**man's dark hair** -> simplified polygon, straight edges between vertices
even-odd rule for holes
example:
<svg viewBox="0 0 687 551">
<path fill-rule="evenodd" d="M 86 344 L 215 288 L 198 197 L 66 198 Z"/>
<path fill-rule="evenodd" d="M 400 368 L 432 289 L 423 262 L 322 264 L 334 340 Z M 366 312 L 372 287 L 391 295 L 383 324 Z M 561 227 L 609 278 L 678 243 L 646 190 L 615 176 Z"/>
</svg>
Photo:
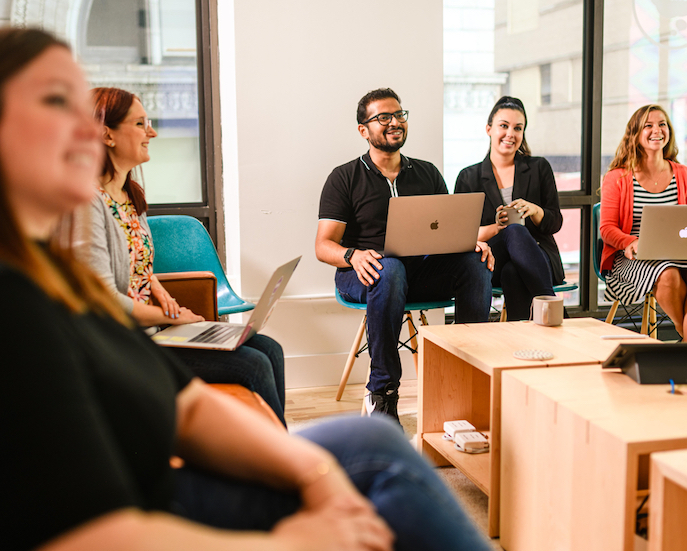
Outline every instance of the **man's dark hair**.
<svg viewBox="0 0 687 551">
<path fill-rule="evenodd" d="M 391 98 L 395 99 L 400 105 L 401 101 L 398 95 L 390 88 L 382 88 L 370 91 L 361 98 L 358 104 L 357 111 L 357 123 L 362 124 L 367 118 L 367 108 L 372 102 L 384 99 Z"/>
</svg>

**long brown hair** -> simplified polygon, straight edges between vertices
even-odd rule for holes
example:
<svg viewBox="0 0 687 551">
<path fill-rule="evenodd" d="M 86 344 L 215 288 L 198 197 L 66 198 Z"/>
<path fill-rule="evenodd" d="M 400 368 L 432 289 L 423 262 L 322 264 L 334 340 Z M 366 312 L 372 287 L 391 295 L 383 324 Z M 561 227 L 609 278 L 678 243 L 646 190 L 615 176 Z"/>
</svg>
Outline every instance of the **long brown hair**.
<svg viewBox="0 0 687 551">
<path fill-rule="evenodd" d="M 623 168 L 629 171 L 635 171 L 646 158 L 646 154 L 639 143 L 640 136 L 651 112 L 656 111 L 660 111 L 665 117 L 669 130 L 669 140 L 663 149 L 663 158 L 675 162 L 677 159 L 678 149 L 675 140 L 675 136 L 672 124 L 668 115 L 664 109 L 659 105 L 655 104 L 649 104 L 638 109 L 630 118 L 627 124 L 624 135 L 618 147 L 614 158 L 609 167 L 608 171 L 618 168 Z"/>
<path fill-rule="evenodd" d="M 109 128 L 116 129 L 125 119 L 134 101 L 141 101 L 136 95 L 122 89 L 111 87 L 99 87 L 91 90 L 95 104 L 94 115 L 96 119 Z M 123 188 L 127 193 L 138 215 L 144 214 L 148 208 L 143 187 L 132 179 L 132 171 L 128 171 Z M 110 179 L 114 178 L 115 168 L 107 150 L 101 176 L 106 176 Z"/>
<path fill-rule="evenodd" d="M 60 239 L 57 232 L 46 249 L 29 238 L 23 233 L 9 202 L 6 180 L 0 158 L 0 260 L 20 271 L 42 289 L 51 298 L 64 304 L 73 312 L 81 313 L 89 309 L 108 314 L 124 324 L 131 325 L 130 321 L 111 294 L 91 271 L 76 261 L 70 246 L 70 239 L 64 235 L 69 232 L 69 221 L 62 221 Z M 49 34 L 37 29 L 0 28 L 0 125 L 4 106 L 3 89 L 8 81 L 52 46 L 70 49 L 66 44 Z"/>
</svg>

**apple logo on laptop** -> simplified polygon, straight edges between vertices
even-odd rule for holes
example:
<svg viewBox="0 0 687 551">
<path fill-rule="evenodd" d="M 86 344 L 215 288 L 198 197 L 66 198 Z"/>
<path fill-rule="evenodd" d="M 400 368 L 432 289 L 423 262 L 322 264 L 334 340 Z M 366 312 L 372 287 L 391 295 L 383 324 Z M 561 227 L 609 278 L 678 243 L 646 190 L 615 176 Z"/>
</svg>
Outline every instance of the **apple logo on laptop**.
<svg viewBox="0 0 687 551">
<path fill-rule="evenodd" d="M 687 238 L 687 227 L 685 228 L 680 230 L 679 233 L 679 237 L 685 239 L 683 238 Z"/>
<path fill-rule="evenodd" d="M 438 220 L 434 220 L 436 221 L 430 224 L 430 228 L 433 230 L 437 230 L 438 228 Z"/>
</svg>

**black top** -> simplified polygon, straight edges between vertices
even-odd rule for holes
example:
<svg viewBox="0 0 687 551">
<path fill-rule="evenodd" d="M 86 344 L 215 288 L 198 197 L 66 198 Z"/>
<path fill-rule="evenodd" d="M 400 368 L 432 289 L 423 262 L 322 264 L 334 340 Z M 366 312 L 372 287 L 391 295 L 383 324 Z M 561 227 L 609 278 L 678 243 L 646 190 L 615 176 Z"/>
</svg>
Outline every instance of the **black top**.
<svg viewBox="0 0 687 551">
<path fill-rule="evenodd" d="M 175 396 L 193 377 L 189 372 L 139 330 L 130 330 L 110 318 L 91 313 L 76 315 L 49 298 L 32 281 L 0 263 L 0 283 L 4 313 L 0 322 L 3 382 L 0 386 L 0 441 L 2 446 L 0 495 L 4 505 L 0 523 L 0 550 L 25 550 L 31 549 L 102 514 L 126 507 L 167 510 L 172 496 L 172 473 L 168 462 L 173 452 L 176 428 Z"/>
<path fill-rule="evenodd" d="M 340 244 L 347 248 L 371 249 L 382 251 L 384 247 L 389 199 L 392 195 L 392 190 L 388 180 L 373 163 L 368 153 L 358 158 L 334 169 L 327 179 L 321 194 L 319 216 L 320 220 L 327 219 L 345 223 L 346 228 Z M 402 166 L 394 184 L 399 196 L 447 194 L 447 187 L 441 174 L 432 163 L 406 157 L 401 155 Z"/>
<path fill-rule="evenodd" d="M 525 225 L 533 237 L 548 256 L 552 266 L 553 285 L 560 285 L 564 280 L 565 275 L 558 248 L 553 237 L 561 228 L 563 220 L 559 205 L 558 194 L 552 169 L 547 160 L 541 157 L 526 157 L 516 153 L 515 162 L 515 174 L 513 188 L 513 200 L 522 198 L 541 207 L 544 211 L 544 216 L 539 226 L 535 225 L 529 217 L 525 220 Z M 481 191 L 486 194 L 480 226 L 485 226 L 495 223 L 496 208 L 504 203 L 495 178 L 489 154 L 483 161 L 462 170 L 457 178 L 454 193 L 476 192 Z"/>
</svg>

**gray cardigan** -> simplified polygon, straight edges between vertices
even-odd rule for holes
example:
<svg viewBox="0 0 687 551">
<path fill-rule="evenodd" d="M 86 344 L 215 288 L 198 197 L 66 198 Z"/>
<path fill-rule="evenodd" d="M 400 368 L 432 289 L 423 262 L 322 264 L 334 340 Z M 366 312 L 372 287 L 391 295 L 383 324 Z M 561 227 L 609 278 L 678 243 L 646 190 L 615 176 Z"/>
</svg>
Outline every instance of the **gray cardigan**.
<svg viewBox="0 0 687 551">
<path fill-rule="evenodd" d="M 119 223 L 115 218 L 99 192 L 92 201 L 89 211 L 90 220 L 82 219 L 78 223 L 85 226 L 81 232 L 84 239 L 76 240 L 76 249 L 81 259 L 85 261 L 103 281 L 116 297 L 126 312 L 131 314 L 133 310 L 133 299 L 127 295 L 130 273 L 130 257 L 126 236 Z M 145 214 L 139 216 L 140 223 L 150 236 L 151 234 Z"/>
</svg>

